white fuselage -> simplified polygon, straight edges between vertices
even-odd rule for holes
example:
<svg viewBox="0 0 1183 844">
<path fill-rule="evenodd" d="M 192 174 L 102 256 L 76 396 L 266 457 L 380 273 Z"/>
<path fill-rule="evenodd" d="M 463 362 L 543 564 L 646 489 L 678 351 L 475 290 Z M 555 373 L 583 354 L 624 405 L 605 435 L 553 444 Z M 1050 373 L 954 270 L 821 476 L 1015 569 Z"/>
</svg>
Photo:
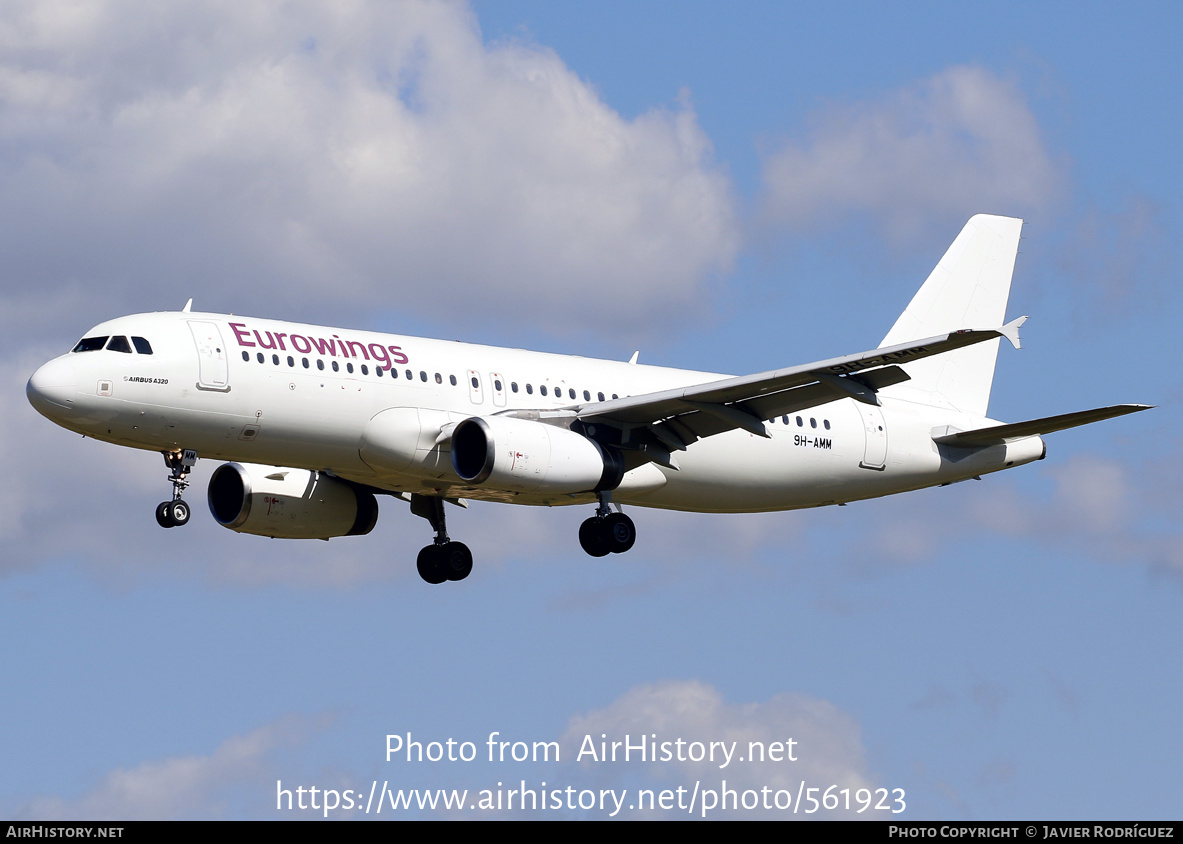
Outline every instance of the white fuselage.
<svg viewBox="0 0 1183 844">
<path fill-rule="evenodd" d="M 147 338 L 152 354 L 103 350 L 72 352 L 46 364 L 30 380 L 29 397 L 39 411 L 70 430 L 121 445 L 159 451 L 193 449 L 203 458 L 317 470 L 382 490 L 557 506 L 594 500 L 594 493 L 515 492 L 465 485 L 451 467 L 446 427 L 473 416 L 489 417 L 512 411 L 556 412 L 563 408 L 723 379 L 722 375 L 519 350 L 213 314 L 173 312 L 129 316 L 99 324 L 86 335 Z M 977 450 L 949 449 L 933 442 L 933 429 L 949 426 L 964 430 L 993 423 L 980 417 L 892 398 L 890 387 L 881 390 L 881 407 L 844 398 L 769 422 L 767 439 L 739 429 L 702 439 L 676 454 L 677 469 L 646 462 L 629 470 L 613 497 L 618 503 L 703 512 L 757 512 L 827 505 L 952 482 L 1038 459 L 1044 451 L 1039 436 Z M 406 437 L 410 465 L 393 465 L 373 444 L 379 424 L 383 435 Z"/>
</svg>

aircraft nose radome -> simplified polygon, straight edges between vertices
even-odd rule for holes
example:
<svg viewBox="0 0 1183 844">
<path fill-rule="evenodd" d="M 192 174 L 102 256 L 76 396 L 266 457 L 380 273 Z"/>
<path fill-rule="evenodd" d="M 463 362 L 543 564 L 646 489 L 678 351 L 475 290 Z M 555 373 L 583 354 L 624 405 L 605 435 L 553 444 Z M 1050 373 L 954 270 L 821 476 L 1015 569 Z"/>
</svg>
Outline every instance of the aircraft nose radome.
<svg viewBox="0 0 1183 844">
<path fill-rule="evenodd" d="M 62 415 L 63 411 L 73 410 L 77 386 L 77 377 L 72 364 L 67 360 L 59 358 L 42 365 L 30 378 L 27 385 L 27 397 L 34 408 L 43 415 L 52 419 Z"/>
</svg>

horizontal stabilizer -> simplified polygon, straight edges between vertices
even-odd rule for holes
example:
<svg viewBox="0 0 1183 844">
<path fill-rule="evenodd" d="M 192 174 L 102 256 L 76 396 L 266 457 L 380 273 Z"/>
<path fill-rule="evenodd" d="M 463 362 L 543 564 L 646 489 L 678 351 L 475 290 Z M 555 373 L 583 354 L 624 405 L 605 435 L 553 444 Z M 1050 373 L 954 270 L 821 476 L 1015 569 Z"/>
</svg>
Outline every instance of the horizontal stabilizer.
<svg viewBox="0 0 1183 844">
<path fill-rule="evenodd" d="M 1082 411 L 1016 423 L 988 427 L 937 436 L 933 438 L 936 443 L 956 447 L 983 447 L 1032 436 L 1046 434 L 1148 409 L 1149 405 L 1126 404 Z"/>
</svg>

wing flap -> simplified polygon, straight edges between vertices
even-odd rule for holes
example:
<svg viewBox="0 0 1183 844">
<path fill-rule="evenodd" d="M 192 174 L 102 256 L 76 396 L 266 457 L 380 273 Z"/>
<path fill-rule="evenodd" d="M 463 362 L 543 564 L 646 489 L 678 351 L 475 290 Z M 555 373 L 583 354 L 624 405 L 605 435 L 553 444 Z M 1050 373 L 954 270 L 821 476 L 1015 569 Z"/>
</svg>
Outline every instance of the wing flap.
<svg viewBox="0 0 1183 844">
<path fill-rule="evenodd" d="M 672 450 L 683 450 L 695 441 L 738 428 L 751 429 L 734 423 L 722 414 L 694 410 L 651 425 L 648 429 Z M 830 386 L 818 383 L 801 387 L 729 406 L 722 406 L 740 408 L 753 419 L 768 420 L 818 406 L 843 397 L 846 393 L 835 393 Z"/>
</svg>

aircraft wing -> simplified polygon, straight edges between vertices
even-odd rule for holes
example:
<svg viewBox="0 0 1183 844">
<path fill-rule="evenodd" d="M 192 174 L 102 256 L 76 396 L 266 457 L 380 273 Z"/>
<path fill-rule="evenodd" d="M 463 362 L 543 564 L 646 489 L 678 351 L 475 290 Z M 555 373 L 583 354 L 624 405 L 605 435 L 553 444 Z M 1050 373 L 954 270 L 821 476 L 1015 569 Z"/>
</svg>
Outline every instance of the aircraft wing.
<svg viewBox="0 0 1183 844">
<path fill-rule="evenodd" d="M 899 364 L 931 356 L 1005 336 L 1017 345 L 1017 329 L 1025 318 L 1020 318 L 999 329 L 961 331 L 793 367 L 624 398 L 574 406 L 575 417 L 586 423 L 600 423 L 623 430 L 626 444 L 650 452 L 653 460 L 669 465 L 668 451 L 681 450 L 698 439 L 741 428 L 759 436 L 769 437 L 763 421 L 846 397 L 878 406 L 877 389 L 909 379 Z M 647 449 L 645 433 L 656 439 Z"/>
</svg>

